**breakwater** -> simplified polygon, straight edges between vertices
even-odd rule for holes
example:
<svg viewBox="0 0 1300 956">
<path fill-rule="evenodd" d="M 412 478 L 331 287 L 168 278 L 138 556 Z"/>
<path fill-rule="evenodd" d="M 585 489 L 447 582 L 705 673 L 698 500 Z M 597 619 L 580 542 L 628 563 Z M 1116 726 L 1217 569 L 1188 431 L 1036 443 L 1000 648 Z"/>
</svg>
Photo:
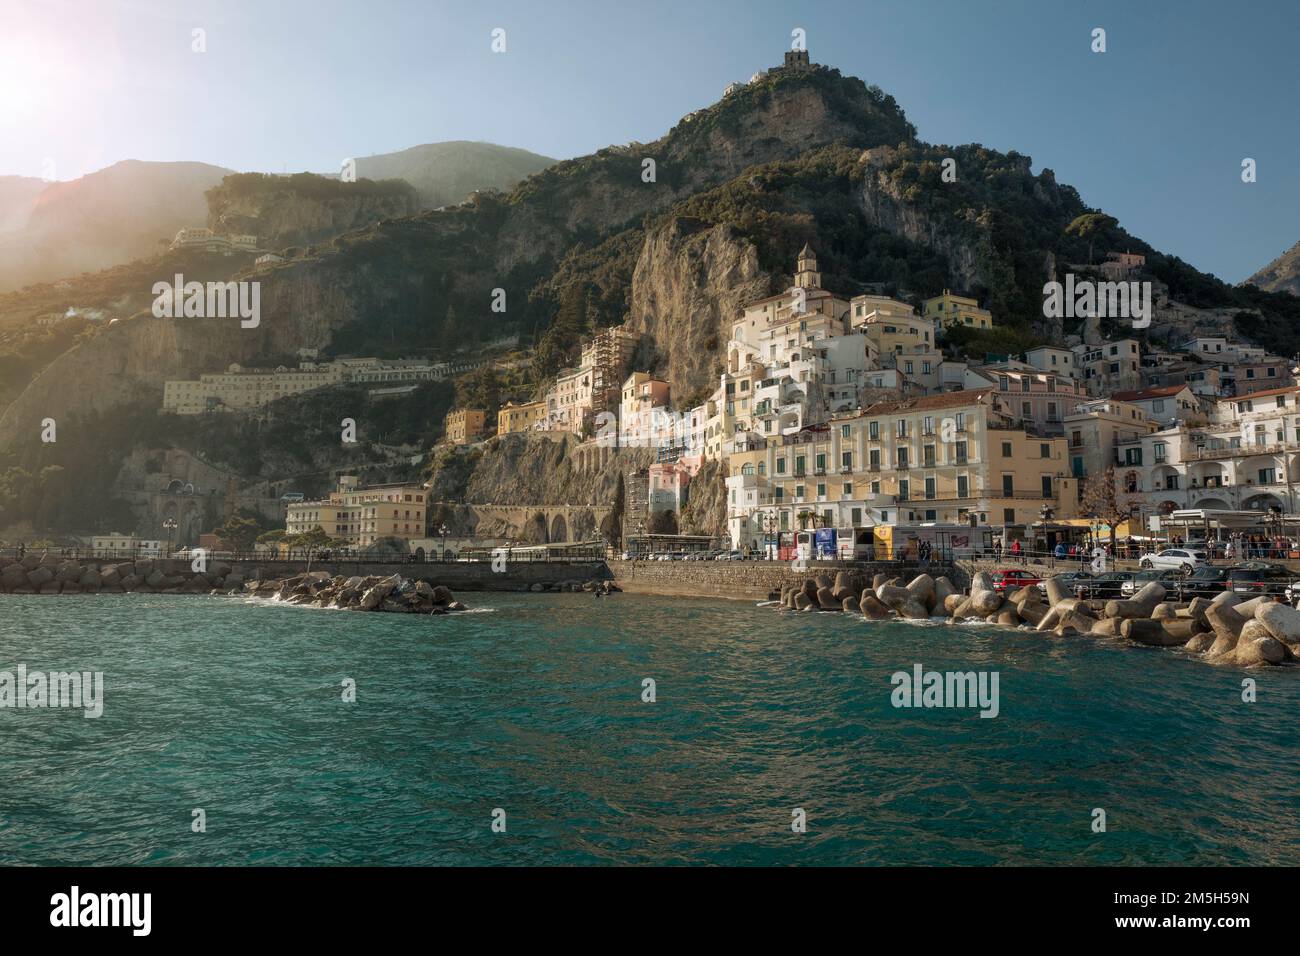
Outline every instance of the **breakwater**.
<svg viewBox="0 0 1300 956">
<path fill-rule="evenodd" d="M 157 593 L 196 594 L 243 589 L 247 582 L 277 581 L 316 571 L 328 577 L 393 577 L 437 583 L 457 591 L 569 591 L 582 588 L 592 582 L 608 580 L 610 575 L 604 562 L 507 561 L 494 567 L 492 562 L 371 563 L 352 561 L 305 561 L 211 560 L 197 567 L 191 561 L 179 559 L 139 558 L 132 560 L 71 558 L 54 553 L 31 553 L 20 557 L 0 556 L 0 592 L 15 594 Z"/>
</svg>

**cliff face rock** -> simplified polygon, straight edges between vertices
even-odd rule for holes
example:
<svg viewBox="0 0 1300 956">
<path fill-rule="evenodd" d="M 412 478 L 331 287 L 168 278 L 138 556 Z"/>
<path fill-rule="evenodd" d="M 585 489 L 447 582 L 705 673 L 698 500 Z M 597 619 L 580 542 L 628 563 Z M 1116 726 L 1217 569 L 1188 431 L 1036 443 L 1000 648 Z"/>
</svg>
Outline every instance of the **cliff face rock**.
<svg viewBox="0 0 1300 956">
<path fill-rule="evenodd" d="M 730 336 L 732 322 L 739 316 L 745 303 L 767 295 L 770 277 L 759 268 L 756 247 L 728 225 L 708 226 L 692 219 L 674 218 L 648 233 L 633 273 L 631 327 L 644 335 L 661 363 L 660 373 L 669 380 L 672 396 L 684 397 L 706 387 L 715 387 L 725 358 L 725 343 Z"/>
<path fill-rule="evenodd" d="M 1300 296 L 1300 242 L 1299 241 L 1267 266 L 1245 280 L 1243 284 L 1252 284 L 1266 291 L 1287 292 Z"/>
<path fill-rule="evenodd" d="M 361 229 L 381 220 L 415 214 L 420 204 L 414 188 L 378 195 L 356 191 L 356 195 L 315 197 L 287 188 L 280 190 L 232 196 L 219 190 L 212 191 L 206 225 L 217 233 L 256 235 L 261 248 L 280 249 L 292 246 L 318 243 L 345 232 Z"/>
<path fill-rule="evenodd" d="M 870 224 L 945 256 L 949 263 L 949 278 L 954 289 L 970 289 L 982 280 L 977 243 L 955 234 L 952 223 L 936 220 L 914 203 L 908 201 L 899 186 L 890 178 L 887 164 L 893 160 L 893 150 L 868 150 L 861 161 L 866 167 L 858 204 Z"/>
</svg>

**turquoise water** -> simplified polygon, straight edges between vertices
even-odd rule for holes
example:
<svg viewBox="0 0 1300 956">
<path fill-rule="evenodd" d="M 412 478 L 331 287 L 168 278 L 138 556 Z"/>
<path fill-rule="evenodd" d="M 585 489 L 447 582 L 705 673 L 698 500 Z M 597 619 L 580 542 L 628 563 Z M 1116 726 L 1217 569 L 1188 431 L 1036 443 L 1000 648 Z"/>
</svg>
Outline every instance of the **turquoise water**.
<svg viewBox="0 0 1300 956">
<path fill-rule="evenodd" d="M 148 596 L 0 597 L 0 668 L 104 670 L 104 715 L 90 720 L 71 710 L 0 710 L 0 864 L 1300 864 L 1296 719 L 1300 712 L 1300 667 L 1256 672 L 1258 703 L 1241 702 L 1241 671 L 1211 667 L 1171 651 L 970 626 L 869 623 L 840 614 L 792 614 L 742 603 L 631 596 L 466 594 L 475 613 L 440 617 L 372 615 L 250 603 L 238 598 Z M 982 720 L 974 710 L 893 708 L 889 675 L 918 663 L 935 670 L 997 670 L 1001 714 Z M 791 810 L 807 812 L 807 833 L 791 832 Z M 191 833 L 192 809 L 204 808 L 208 831 Z M 1090 830 L 1096 806 L 1107 810 L 1107 833 Z M 491 832 L 493 808 L 506 810 L 506 833 Z M 657 682 L 657 702 L 642 703 L 642 679 Z M 343 679 L 356 680 L 357 702 L 341 700 Z"/>
</svg>

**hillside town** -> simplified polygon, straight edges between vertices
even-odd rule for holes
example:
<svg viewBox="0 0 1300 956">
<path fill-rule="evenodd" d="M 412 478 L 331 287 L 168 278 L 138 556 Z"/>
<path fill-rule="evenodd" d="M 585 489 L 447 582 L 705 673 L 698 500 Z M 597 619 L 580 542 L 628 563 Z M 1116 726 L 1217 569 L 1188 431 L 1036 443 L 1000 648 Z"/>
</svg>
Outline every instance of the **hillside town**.
<svg viewBox="0 0 1300 956">
<path fill-rule="evenodd" d="M 997 320 L 972 298 L 945 291 L 916 305 L 876 294 L 844 298 L 823 289 L 814 251 L 806 245 L 798 257 L 791 290 L 748 304 L 732 324 L 724 371 L 706 403 L 676 408 L 667 381 L 625 366 L 637 339 L 623 327 L 608 329 L 584 346 L 580 366 L 562 372 L 543 398 L 496 409 L 496 434 L 570 432 L 601 446 L 654 448 L 656 464 L 630 478 L 647 485 L 638 496 L 649 512 L 679 512 L 703 463 L 717 460 L 725 466 L 728 548 L 764 554 L 781 534 L 811 528 L 857 529 L 929 524 L 983 529 L 1002 539 L 1069 540 L 1097 529 L 1098 518 L 1137 540 L 1155 536 L 1178 512 L 1247 512 L 1266 517 L 1295 512 L 1296 451 L 1300 449 L 1300 393 L 1290 361 L 1216 335 L 1192 338 L 1169 350 L 1145 349 L 1137 337 L 1034 348 L 1019 356 L 987 356 L 983 363 L 946 357 L 940 343 L 953 325 L 991 329 Z M 460 409 L 447 416 L 446 440 L 463 445 L 485 440 L 489 409 Z M 1127 276 L 1142 268 L 1142 257 L 1118 252 L 1107 259 L 1104 275 Z M 1083 500 L 1090 481 L 1106 512 Z"/>
</svg>

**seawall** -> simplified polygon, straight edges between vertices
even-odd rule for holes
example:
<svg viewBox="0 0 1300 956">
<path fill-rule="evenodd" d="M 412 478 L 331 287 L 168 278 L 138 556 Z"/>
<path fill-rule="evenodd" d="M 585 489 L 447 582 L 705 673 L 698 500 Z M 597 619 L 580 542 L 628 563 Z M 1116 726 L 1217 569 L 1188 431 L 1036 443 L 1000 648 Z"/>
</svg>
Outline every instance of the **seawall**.
<svg viewBox="0 0 1300 956">
<path fill-rule="evenodd" d="M 785 586 L 801 585 L 809 576 L 824 573 L 833 578 L 836 571 L 853 569 L 870 578 L 879 571 L 909 579 L 923 571 L 936 576 L 943 574 L 951 576 L 956 572 L 952 565 L 934 562 L 924 567 L 911 562 L 873 562 L 852 564 L 839 562 L 809 562 L 806 568 L 795 571 L 790 562 L 753 561 L 718 562 L 702 561 L 609 561 L 608 566 L 614 582 L 625 592 L 674 596 L 715 597 L 739 600 L 766 600 L 770 592 Z M 952 577 L 954 585 L 963 586 Z"/>
</svg>

